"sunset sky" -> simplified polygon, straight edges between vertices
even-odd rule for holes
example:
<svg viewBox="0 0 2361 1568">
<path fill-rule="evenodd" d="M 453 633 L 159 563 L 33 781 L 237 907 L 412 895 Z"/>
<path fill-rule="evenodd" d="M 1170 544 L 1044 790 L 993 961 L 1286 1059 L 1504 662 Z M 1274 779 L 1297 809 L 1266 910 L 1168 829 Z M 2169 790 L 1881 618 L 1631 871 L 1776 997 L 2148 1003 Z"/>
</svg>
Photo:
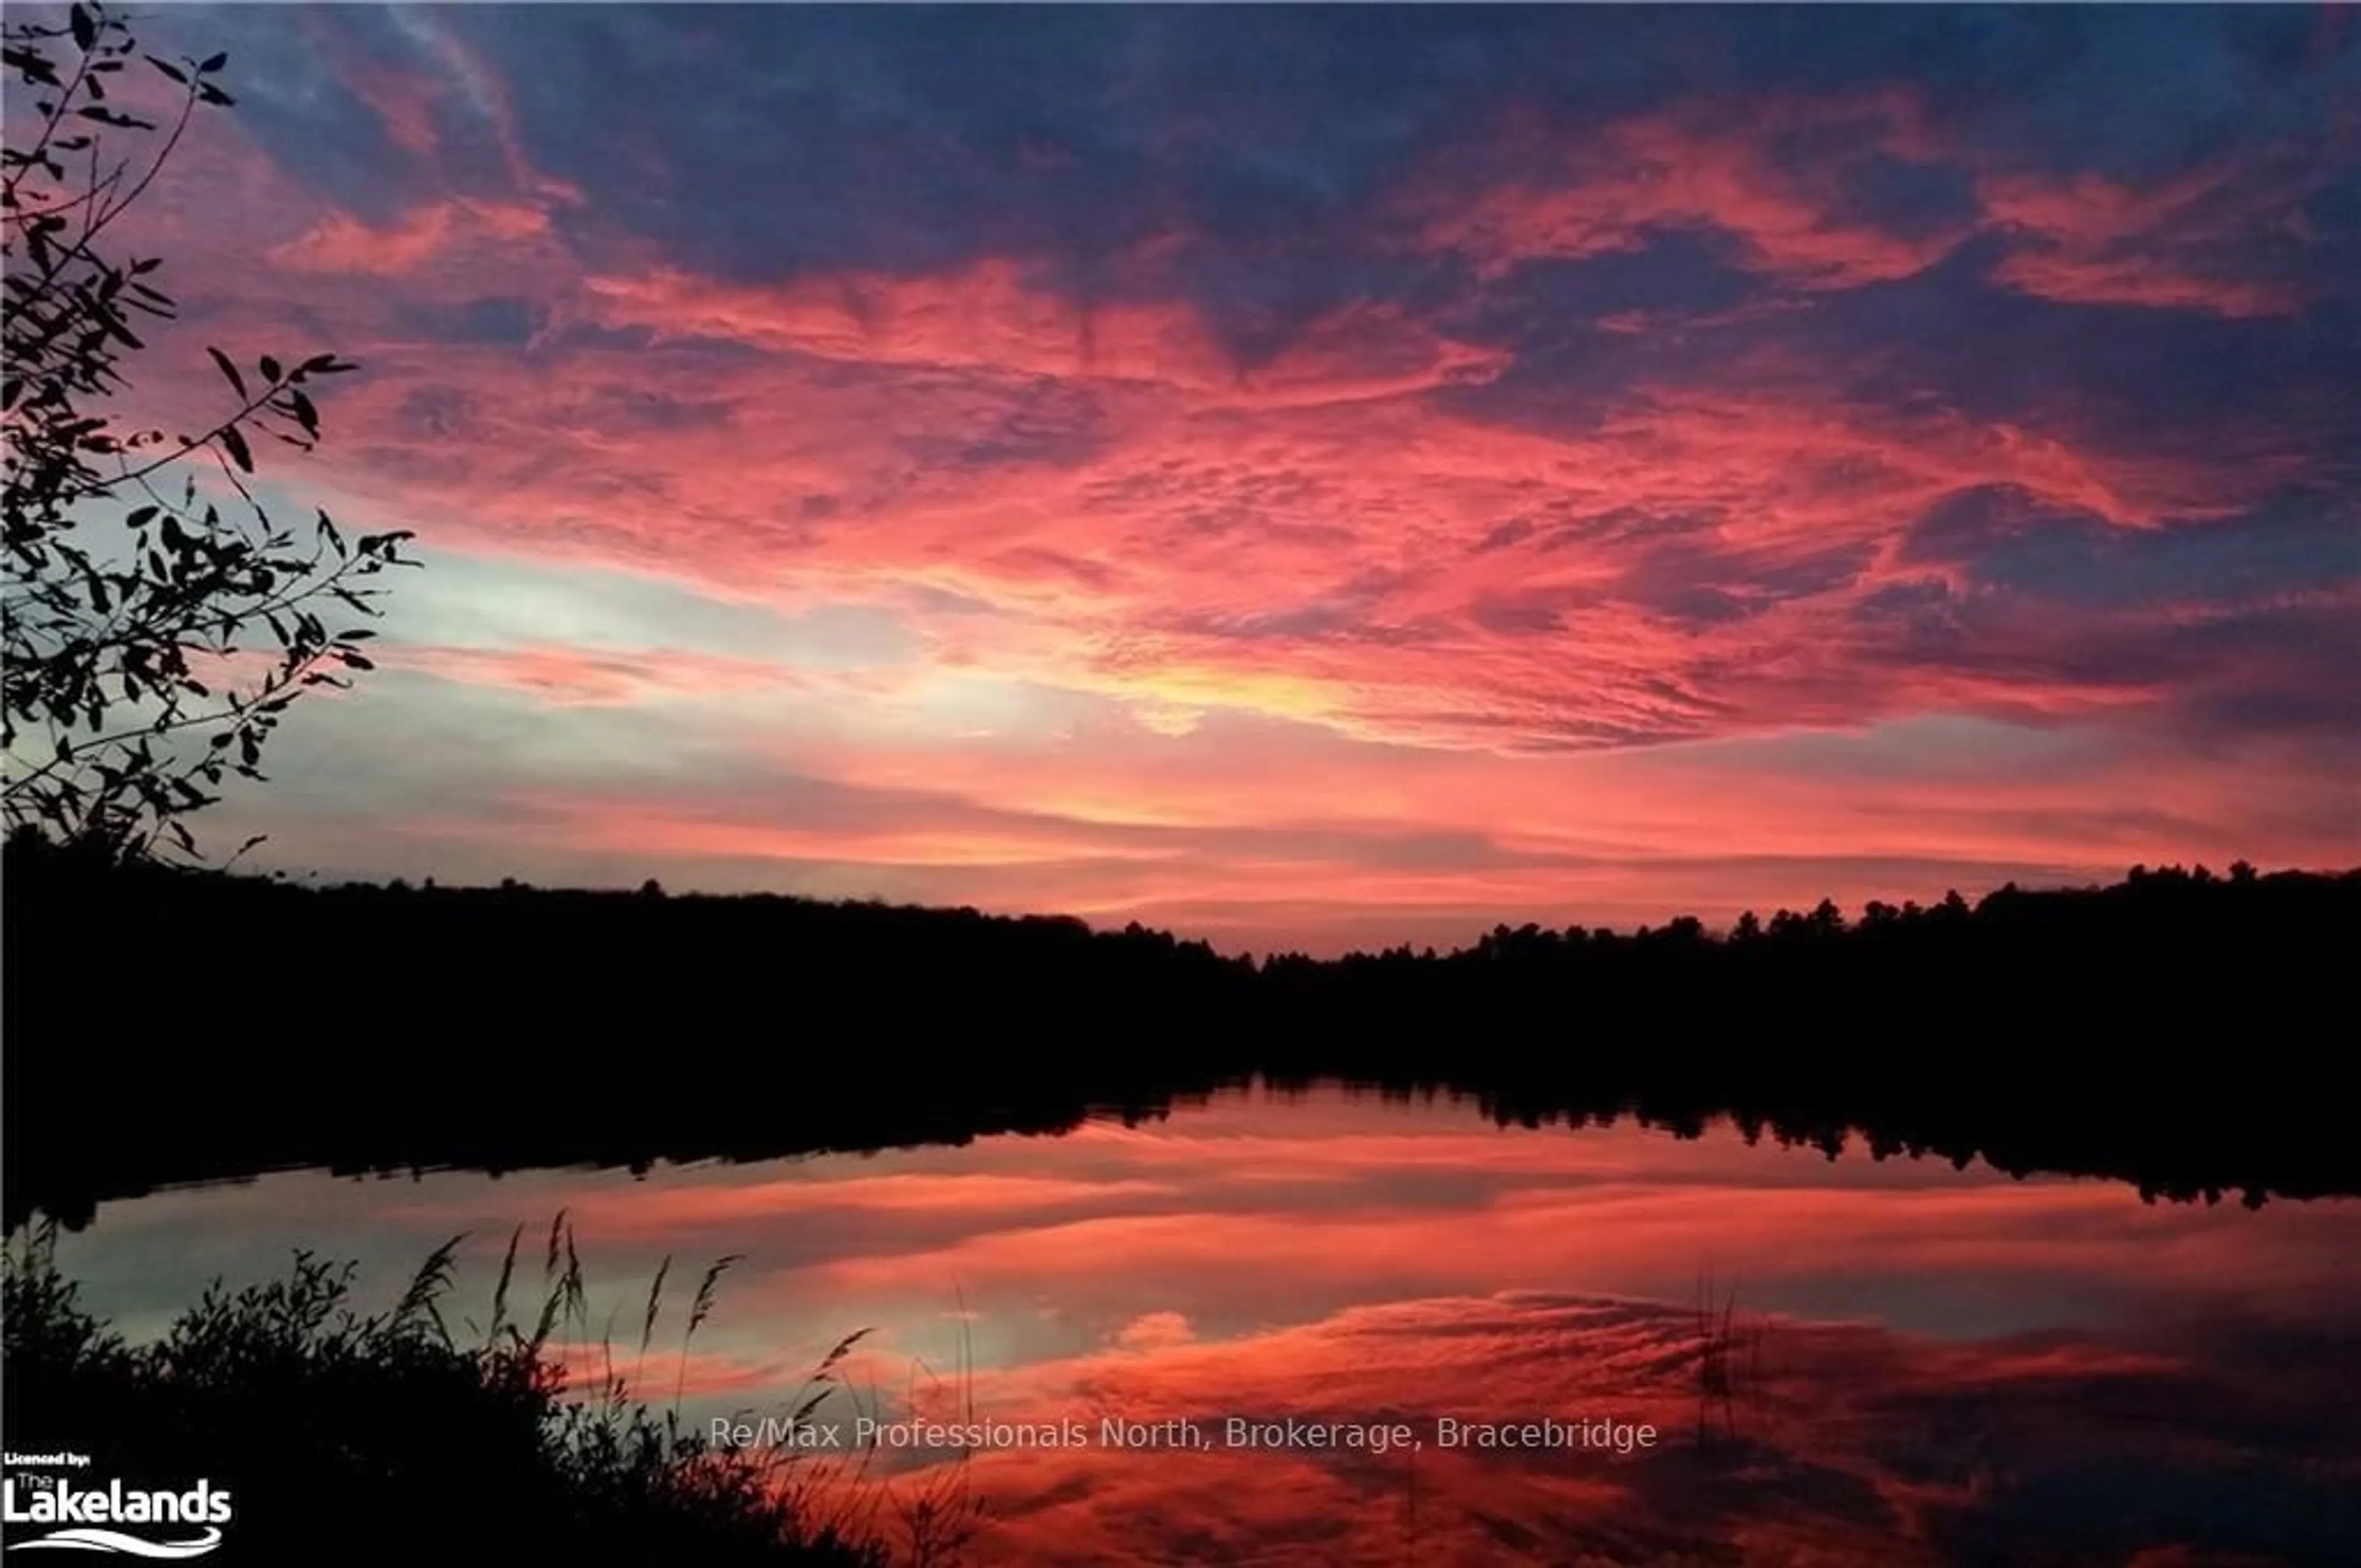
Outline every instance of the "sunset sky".
<svg viewBox="0 0 2361 1568">
<path fill-rule="evenodd" d="M 267 830 L 263 863 L 324 874 L 778 890 L 1139 919 L 1251 948 L 1461 940 L 1498 921 L 1601 924 L 2114 876 L 2135 861 L 2361 861 L 2361 36 L 2351 9 L 819 9 L 540 6 L 170 9 L 143 25 L 151 49 L 228 55 L 237 108 L 203 121 L 143 217 L 184 318 L 142 362 L 143 397 L 192 420 L 219 401 L 203 351 L 346 354 L 365 368 L 329 389 L 320 455 L 264 455 L 275 501 L 419 533 L 426 571 L 401 578 L 378 674 L 291 718 L 263 788 L 215 813 L 224 847 Z"/>
</svg>

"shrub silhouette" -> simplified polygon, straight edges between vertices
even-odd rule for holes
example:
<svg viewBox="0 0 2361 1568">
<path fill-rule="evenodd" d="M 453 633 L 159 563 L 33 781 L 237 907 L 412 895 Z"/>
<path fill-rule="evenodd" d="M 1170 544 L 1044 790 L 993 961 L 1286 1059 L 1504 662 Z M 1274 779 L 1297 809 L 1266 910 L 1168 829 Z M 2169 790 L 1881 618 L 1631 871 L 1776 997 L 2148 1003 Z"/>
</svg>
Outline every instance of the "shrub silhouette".
<svg viewBox="0 0 2361 1568">
<path fill-rule="evenodd" d="M 579 1325 L 580 1277 L 570 1236 L 553 1226 L 545 1301 L 534 1328 L 496 1320 L 478 1346 L 456 1343 L 443 1317 L 452 1249 L 438 1250 L 391 1311 L 362 1316 L 350 1306 L 354 1270 L 300 1252 L 285 1277 L 230 1292 L 216 1284 L 156 1342 L 134 1348 L 81 1308 L 76 1288 L 57 1270 L 53 1232 L 29 1233 L 9 1245 L 5 1281 L 5 1420 L 13 1450 L 91 1453 L 129 1486 L 184 1487 L 200 1475 L 233 1497 L 225 1555 L 245 1563 L 415 1563 L 461 1552 L 467 1561 L 583 1562 L 668 1568 L 676 1563 L 883 1565 L 884 1545 L 807 1516 L 771 1460 L 710 1447 L 675 1420 L 633 1401 L 619 1382 L 575 1399 L 552 1332 Z M 514 1247 L 500 1289 L 505 1299 L 513 1273 Z"/>
</svg>

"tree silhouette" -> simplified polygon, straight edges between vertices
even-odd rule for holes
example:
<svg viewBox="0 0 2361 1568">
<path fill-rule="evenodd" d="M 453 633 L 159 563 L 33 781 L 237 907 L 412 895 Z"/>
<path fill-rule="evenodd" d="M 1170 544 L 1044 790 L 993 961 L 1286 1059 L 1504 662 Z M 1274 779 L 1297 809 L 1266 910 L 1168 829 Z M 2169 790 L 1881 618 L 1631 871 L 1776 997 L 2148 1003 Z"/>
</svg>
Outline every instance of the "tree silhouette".
<svg viewBox="0 0 2361 1568">
<path fill-rule="evenodd" d="M 258 778 L 261 748 L 302 693 L 369 668 L 364 628 L 330 622 L 377 614 L 372 576 L 400 565 L 407 530 L 345 540 L 324 510 L 302 532 L 273 521 L 249 488 L 257 445 L 265 436 L 309 451 L 321 427 L 307 385 L 356 367 L 328 353 L 286 361 L 266 354 L 248 371 L 217 346 L 207 350 L 235 400 L 226 416 L 193 435 L 138 426 L 116 401 L 129 389 L 128 358 L 148 347 L 134 319 L 170 320 L 175 303 L 159 286 L 159 259 L 114 253 L 110 231 L 160 175 L 197 111 L 235 102 L 217 82 L 226 57 L 173 61 L 140 53 L 126 19 L 100 5 L 74 4 L 60 20 L 7 22 L 4 66 L 12 78 L 0 182 L 5 265 L 5 665 L 0 665 L 0 747 L 6 821 L 126 857 L 196 852 L 183 817 L 213 802 L 228 773 Z M 150 68 L 172 83 L 178 108 L 161 122 L 121 107 L 131 66 Z"/>
<path fill-rule="evenodd" d="M 34 1206 L 66 1216 L 144 1186 L 295 1166 L 518 1166 L 740 1157 L 1065 1128 L 1096 1107 L 1148 1113 L 1246 1078 L 1468 1092 L 1503 1122 L 1641 1112 L 1663 1126 L 1695 1129 L 1717 1114 L 1828 1151 L 1859 1132 L 1873 1148 L 2122 1179 L 2160 1194 L 2361 1194 L 2361 1146 L 2318 1020 L 2339 1016 L 2361 927 L 2361 871 L 2206 878 L 2170 868 L 2108 887 L 2025 889 L 1898 908 L 1853 923 L 1786 909 L 1756 936 L 1719 938 L 1686 916 L 1643 933 L 1500 925 L 1457 949 L 1238 957 L 1137 924 L 1095 931 L 1078 919 L 681 891 L 346 885 L 100 863 L 35 839 L 0 848 L 0 961 L 30 982 L 0 988 L 0 1223 Z M 190 975 L 251 973 L 256 933 L 329 931 L 402 984 L 354 1007 L 348 965 L 281 963 L 268 973 L 269 1016 L 333 1020 L 339 1058 L 370 1064 L 365 1084 L 322 1068 L 317 1031 L 258 1026 L 251 1006 L 192 1010 L 182 988 L 123 986 L 120 953 L 167 949 Z M 107 1079 L 104 1118 L 48 1113 L 87 1094 L 95 1060 Z M 859 1020 L 858 1039 L 815 1041 L 808 1018 Z M 91 997 L 105 998 L 106 1040 L 89 1045 Z"/>
</svg>

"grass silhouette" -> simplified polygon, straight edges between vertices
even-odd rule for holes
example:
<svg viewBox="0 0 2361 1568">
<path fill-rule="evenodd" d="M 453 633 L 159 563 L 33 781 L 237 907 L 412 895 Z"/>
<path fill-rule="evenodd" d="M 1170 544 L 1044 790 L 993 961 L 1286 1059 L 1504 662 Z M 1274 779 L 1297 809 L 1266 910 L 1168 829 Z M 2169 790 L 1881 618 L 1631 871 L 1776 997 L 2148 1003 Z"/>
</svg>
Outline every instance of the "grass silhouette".
<svg viewBox="0 0 2361 1568">
<path fill-rule="evenodd" d="M 588 1296 L 571 1226 L 561 1212 L 546 1233 L 538 1309 L 513 1312 L 524 1229 L 511 1234 L 484 1322 L 448 1321 L 460 1237 L 432 1252 L 390 1310 L 369 1315 L 354 1307 L 355 1267 L 299 1251 L 284 1277 L 232 1290 L 216 1281 L 153 1343 L 133 1345 L 81 1305 L 78 1286 L 58 1267 L 54 1225 L 24 1229 L 7 1243 L 0 1322 L 7 1376 L 0 1398 L 12 1451 L 92 1454 L 96 1475 L 137 1486 L 185 1487 L 200 1475 L 237 1501 L 225 1542 L 237 1562 L 409 1563 L 437 1556 L 623 1564 L 813 1564 L 862 1568 L 953 1563 L 964 1550 L 975 1514 L 961 1465 L 939 1466 L 905 1487 L 872 1476 L 864 1453 L 838 1458 L 713 1444 L 680 1415 L 689 1347 L 711 1314 L 729 1257 L 705 1270 L 682 1321 L 671 1406 L 658 1410 L 632 1393 L 664 1369 L 650 1363 L 667 1301 L 668 1260 L 648 1291 L 630 1377 L 620 1372 L 611 1332 L 590 1337 Z M 820 1359 L 794 1399 L 800 1417 L 837 1390 L 860 1400 L 842 1375 L 854 1333 Z"/>
</svg>

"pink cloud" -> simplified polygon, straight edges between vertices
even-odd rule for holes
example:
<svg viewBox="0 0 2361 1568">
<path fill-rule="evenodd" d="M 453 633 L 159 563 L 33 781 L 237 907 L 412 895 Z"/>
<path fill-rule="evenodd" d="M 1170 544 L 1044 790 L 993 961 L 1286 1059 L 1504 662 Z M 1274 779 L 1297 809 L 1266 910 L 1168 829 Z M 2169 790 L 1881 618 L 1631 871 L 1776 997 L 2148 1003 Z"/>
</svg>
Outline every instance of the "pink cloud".
<svg viewBox="0 0 2361 1568">
<path fill-rule="evenodd" d="M 1467 182 L 1455 162 L 1412 191 L 1411 208 L 1422 214 L 1424 242 L 1468 253 L 1494 270 L 1535 259 L 1592 257 L 1639 248 L 1652 229 L 1708 225 L 1734 236 L 1755 265 L 1805 288 L 1846 287 L 1913 276 L 1939 259 L 1972 229 L 1961 222 L 1911 236 L 1841 213 L 1821 172 L 1781 165 L 1768 146 L 1778 132 L 1840 131 L 1860 145 L 1885 144 L 1913 153 L 1925 150 L 1916 104 L 1899 93 L 1861 100 L 1776 98 L 1734 104 L 1693 103 L 1619 119 L 1595 129 L 1570 129 L 1531 109 L 1511 109 L 1484 144 L 1486 157 L 1521 172 L 1498 181 Z"/>
<path fill-rule="evenodd" d="M 1979 192 L 1991 220 L 2022 240 L 2000 265 L 1999 278 L 2026 292 L 2072 302 L 2126 304 L 2204 311 L 2229 318 L 2290 313 L 2306 301 L 2287 282 L 2239 276 L 2198 263 L 2191 252 L 2208 244 L 2224 248 L 2258 232 L 2300 232 L 2299 201 L 2319 179 L 2290 178 L 2287 171 L 2217 165 L 2145 190 L 2091 176 L 2063 180 L 2015 173 L 1986 176 Z"/>
<path fill-rule="evenodd" d="M 412 271 L 427 261 L 464 247 L 484 249 L 512 246 L 547 234 L 548 217 L 541 208 L 522 203 L 456 198 L 412 210 L 389 227 L 376 228 L 344 213 L 331 212 L 296 238 L 273 249 L 270 258 L 280 266 L 297 270 L 390 276 Z"/>
<path fill-rule="evenodd" d="M 628 651 L 530 636 L 502 646 L 387 645 L 389 663 L 582 714 L 677 710 L 687 696 L 748 704 L 749 721 L 714 749 L 862 789 L 918 789 L 859 828 L 788 821 L 757 792 L 727 799 L 518 776 L 500 791 L 534 820 L 507 840 L 520 855 L 662 856 L 677 867 L 825 866 L 802 886 L 1170 917 L 1253 939 L 1391 908 L 1434 934 L 1490 914 L 1599 918 L 1781 900 L 1940 894 L 1944 862 L 2105 874 L 2136 859 L 2340 860 L 2317 751 L 2254 740 L 2235 763 L 2169 743 L 2176 713 L 2212 682 L 2225 710 L 2301 675 L 2266 649 L 2133 660 L 2114 652 L 2294 603 L 2284 585 L 2094 609 L 1995 593 L 1969 561 L 1914 555 L 1917 521 L 1963 493 L 2003 488 L 2134 541 L 2235 517 L 2315 475 L 2301 433 L 2229 429 L 2209 443 L 2152 441 L 2065 395 L 2022 410 L 1858 389 L 1860 366 L 1786 333 L 1736 333 L 1710 360 L 1646 358 L 1609 400 L 1524 388 L 1521 354 L 1468 312 L 1352 299 L 1307 310 L 1246 356 L 1224 332 L 1220 292 L 1181 287 L 1205 237 L 1177 223 L 1109 258 L 1099 288 L 1016 246 L 914 269 L 840 263 L 730 280 L 620 232 L 526 159 L 511 93 L 486 62 L 446 37 L 434 80 L 353 79 L 399 148 L 430 169 L 489 136 L 497 165 L 371 224 L 323 200 L 221 122 L 191 144 L 205 201 L 159 210 L 159 236 L 189 258 L 205 335 L 241 356 L 285 351 L 291 302 L 366 368 L 322 399 L 330 439 L 302 488 L 367 526 L 415 526 L 434 547 L 564 573 L 586 565 L 658 576 L 726 604 L 859 606 L 896 619 L 917 651 L 895 669 L 818 674 L 695 644 Z M 1518 108 L 1420 162 L 1372 203 L 1389 256 L 1466 258 L 1485 288 L 1521 260 L 1625 253 L 1667 225 L 1721 229 L 1784 310 L 1923 275 L 1972 231 L 2004 236 L 1997 282 L 2056 299 L 2194 305 L 2235 321 L 2301 303 L 2270 280 L 2214 267 L 2213 242 L 2289 219 L 2302 171 L 2227 165 L 2149 189 L 2004 168 L 1905 92 L 1711 108 L 1677 103 L 1579 130 Z M 2088 736 L 2096 762 L 2059 780 L 2025 766 L 1877 787 L 1766 766 L 1741 779 L 1698 748 L 1882 732 L 1932 717 Z M 1766 131 L 1968 174 L 1974 215 L 1901 232 L 1852 212 L 1827 162 L 1773 157 Z M 1250 826 L 1376 839 L 1459 834 L 1501 852 L 1468 864 L 1376 862 L 1311 841 L 1294 857 L 1224 855 L 1212 834 Z M 142 389 L 172 419 L 208 410 L 212 373 L 184 335 L 186 374 Z M 489 802 L 447 800 L 390 833 L 448 845 Z M 1675 344 L 1710 320 L 1641 311 L 1604 336 Z M 1874 613 L 1888 596 L 1938 593 L 1945 608 L 1917 618 Z M 2152 811 L 2120 809 L 2133 780 Z"/>
</svg>

